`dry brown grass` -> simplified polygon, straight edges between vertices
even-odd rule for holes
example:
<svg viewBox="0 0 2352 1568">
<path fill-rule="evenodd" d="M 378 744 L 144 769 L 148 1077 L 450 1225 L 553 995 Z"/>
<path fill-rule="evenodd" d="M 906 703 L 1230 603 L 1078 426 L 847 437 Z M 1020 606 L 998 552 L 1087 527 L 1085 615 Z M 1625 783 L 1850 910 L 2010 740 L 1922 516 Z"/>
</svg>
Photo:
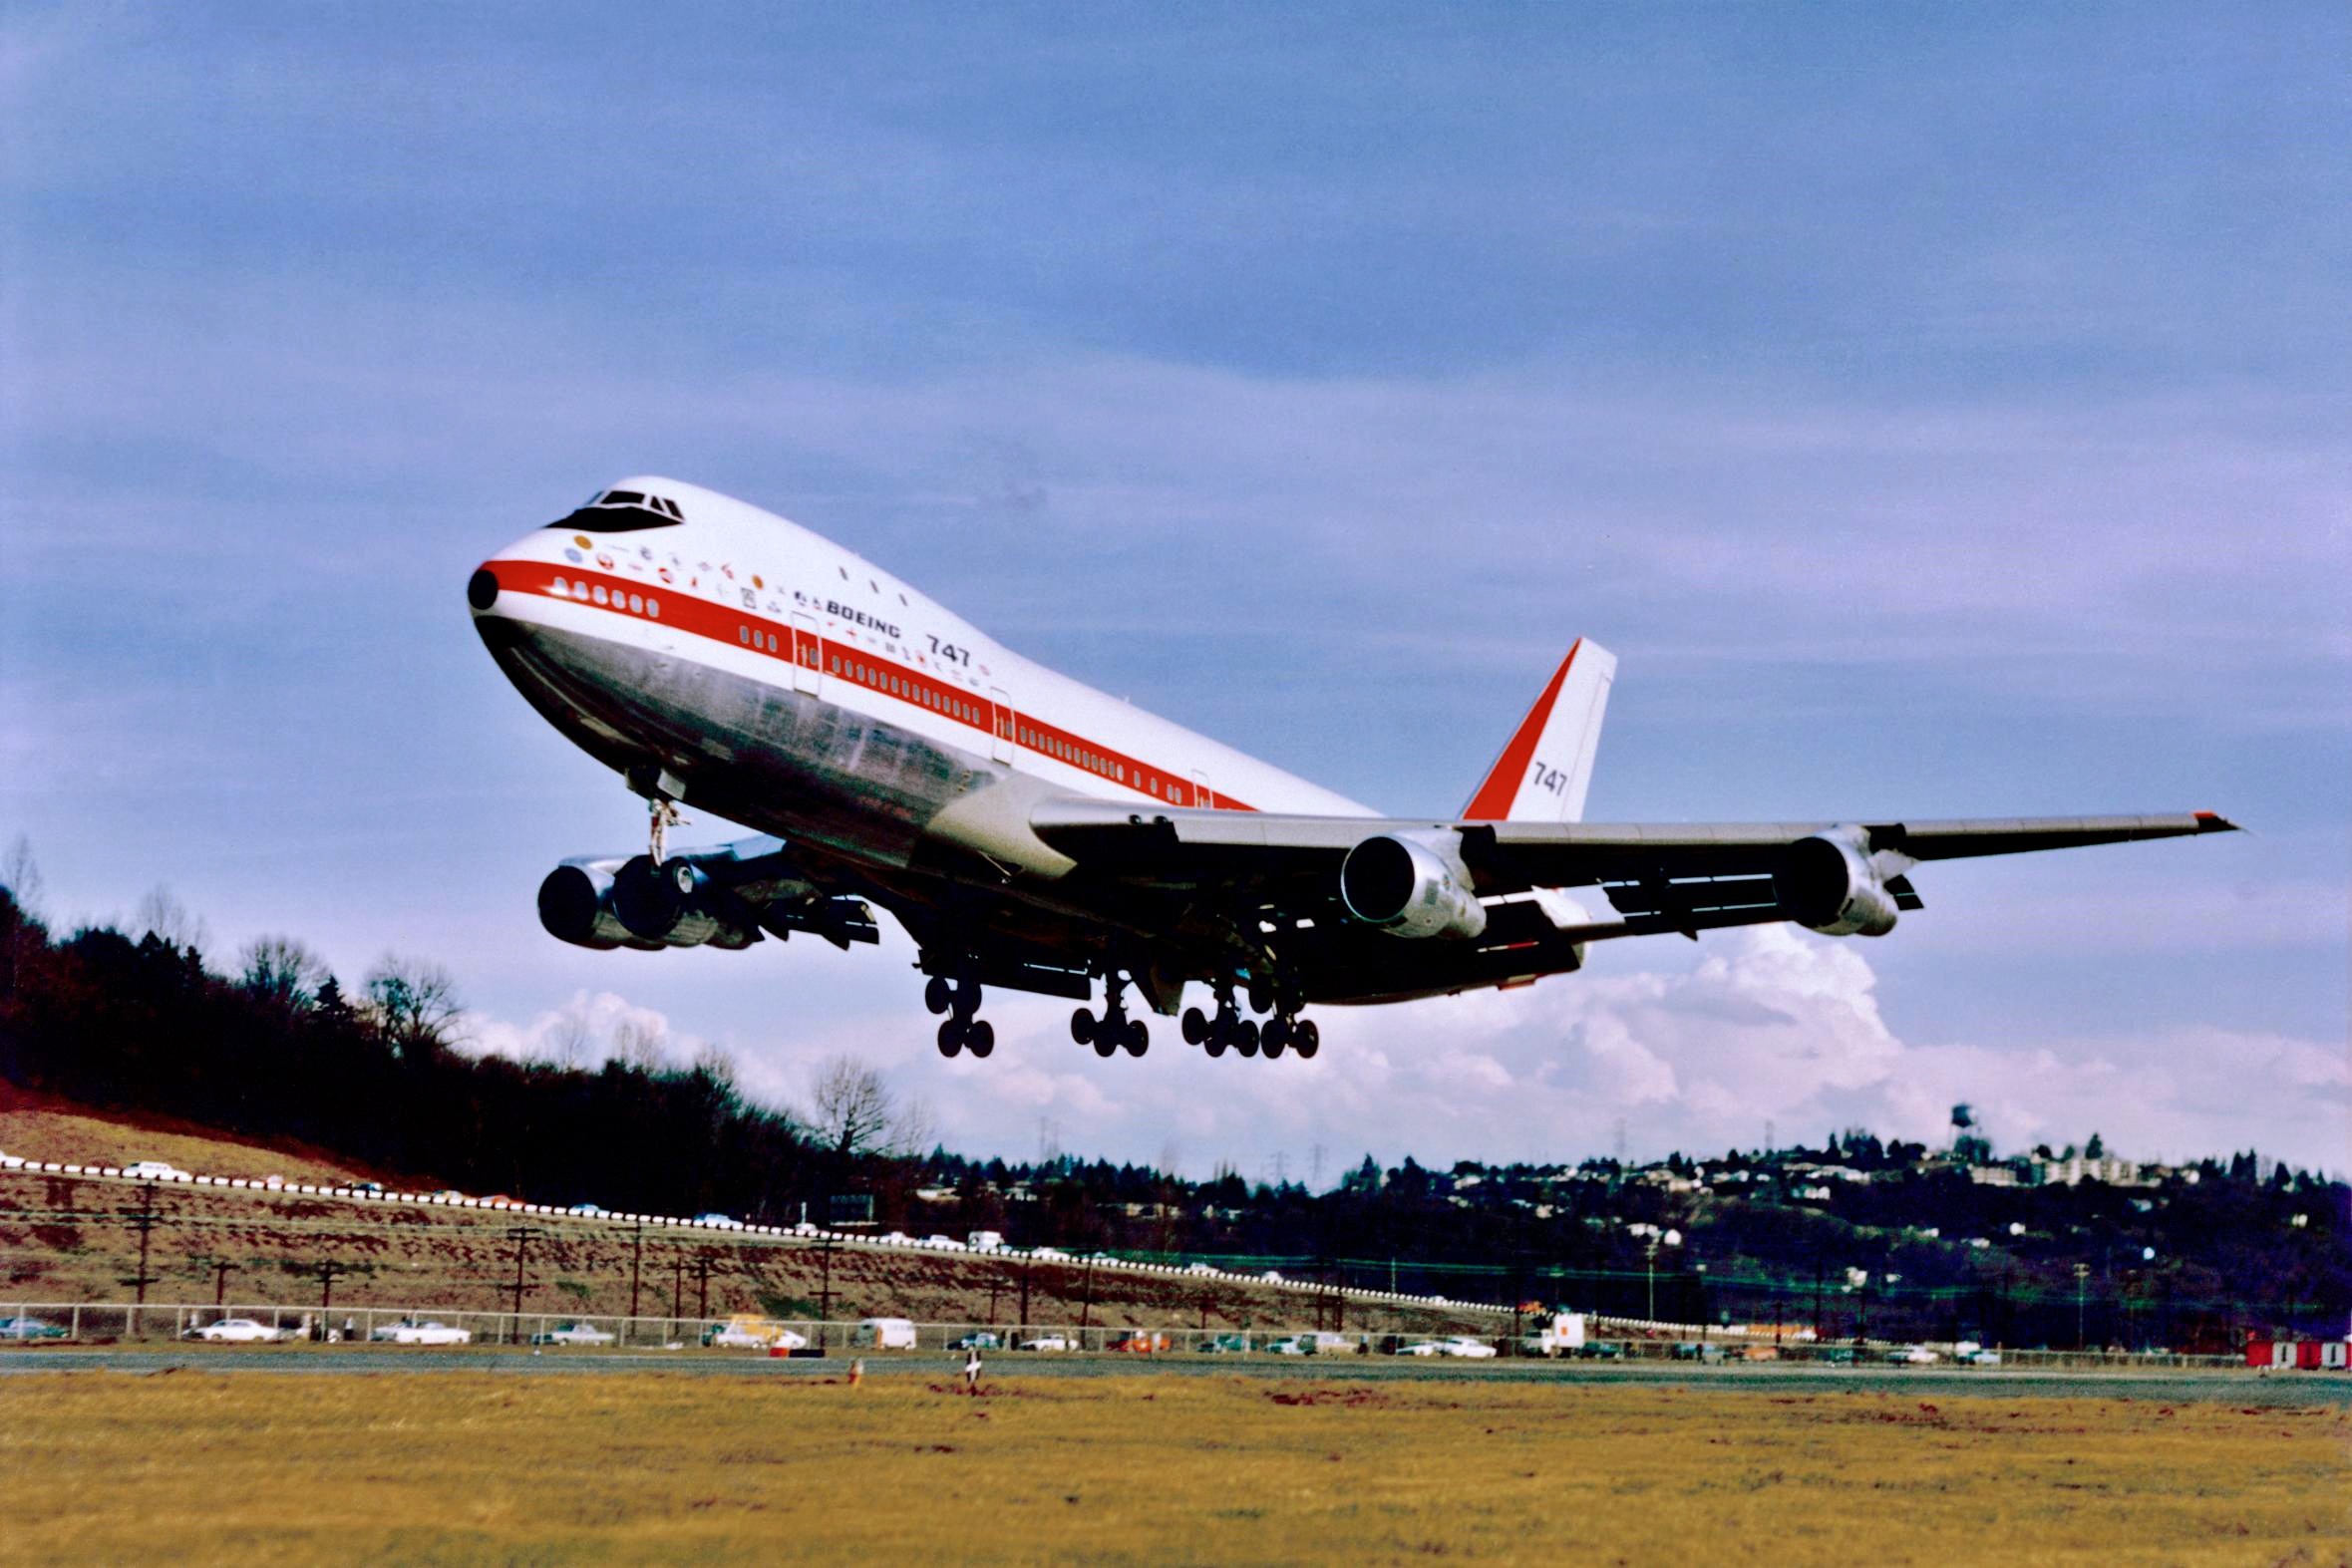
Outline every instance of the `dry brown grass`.
<svg viewBox="0 0 2352 1568">
<path fill-rule="evenodd" d="M 996 1383 L 990 1399 L 955 1398 L 941 1375 L 839 1383 L 699 1379 L 654 1373 L 541 1379 L 484 1374 L 360 1377 L 63 1374 L 0 1381 L 0 1458 L 9 1481 L 0 1556 L 15 1561 L 612 1561 L 1371 1562 L 1713 1563 L 2339 1564 L 2348 1560 L 2344 1411 L 2059 1400 L 1462 1384 L 1382 1386 L 1168 1377 Z"/>
</svg>

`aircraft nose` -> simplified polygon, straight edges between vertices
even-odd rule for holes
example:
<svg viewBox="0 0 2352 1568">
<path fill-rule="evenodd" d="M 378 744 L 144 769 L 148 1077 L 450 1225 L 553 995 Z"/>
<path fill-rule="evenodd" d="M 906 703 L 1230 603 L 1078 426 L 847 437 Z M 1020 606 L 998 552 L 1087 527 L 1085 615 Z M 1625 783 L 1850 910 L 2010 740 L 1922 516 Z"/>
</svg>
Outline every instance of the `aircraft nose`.
<svg viewBox="0 0 2352 1568">
<path fill-rule="evenodd" d="M 487 564 L 476 570 L 469 579 L 467 590 L 468 602 L 476 612 L 487 612 L 495 603 L 501 589 L 497 575 Z"/>
</svg>

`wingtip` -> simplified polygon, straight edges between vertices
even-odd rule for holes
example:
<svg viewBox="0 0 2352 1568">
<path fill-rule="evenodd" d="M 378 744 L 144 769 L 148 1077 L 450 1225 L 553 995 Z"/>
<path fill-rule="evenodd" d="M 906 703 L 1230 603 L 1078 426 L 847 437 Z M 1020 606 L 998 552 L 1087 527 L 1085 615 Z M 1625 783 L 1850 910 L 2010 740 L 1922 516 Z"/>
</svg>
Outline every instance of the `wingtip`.
<svg viewBox="0 0 2352 1568">
<path fill-rule="evenodd" d="M 2238 824 L 2224 817 L 2217 812 L 2208 810 L 2198 810 L 2192 813 L 2199 832 L 2239 831 L 2244 829 Z"/>
</svg>

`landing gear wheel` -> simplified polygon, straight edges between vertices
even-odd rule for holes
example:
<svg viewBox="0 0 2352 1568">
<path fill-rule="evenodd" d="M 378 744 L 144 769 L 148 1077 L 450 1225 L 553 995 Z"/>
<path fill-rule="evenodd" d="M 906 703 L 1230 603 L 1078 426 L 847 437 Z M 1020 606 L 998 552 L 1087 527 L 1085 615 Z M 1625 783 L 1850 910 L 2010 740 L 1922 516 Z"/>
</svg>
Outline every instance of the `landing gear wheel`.
<svg viewBox="0 0 2352 1568">
<path fill-rule="evenodd" d="M 1200 1045 L 1209 1038 L 1210 1029 L 1208 1020 L 1197 1007 L 1188 1007 L 1183 1012 L 1180 1025 L 1182 1037 L 1187 1044 Z"/>
<path fill-rule="evenodd" d="M 1091 1044 L 1095 1037 L 1097 1028 L 1095 1016 L 1087 1009 L 1081 1008 L 1074 1011 L 1070 1023 L 1070 1030 L 1073 1040 L 1080 1045 Z"/>
<path fill-rule="evenodd" d="M 952 1004 L 952 992 L 948 981 L 944 977 L 934 976 L 927 981 L 924 992 L 924 1000 L 927 1011 L 934 1015 L 946 1015 Z"/>
<path fill-rule="evenodd" d="M 1273 1009 L 1273 996 L 1270 987 L 1262 981 L 1252 981 L 1247 988 L 1247 999 L 1251 1011 L 1262 1015 Z"/>
<path fill-rule="evenodd" d="M 961 1020 L 952 1018 L 941 1022 L 937 1032 L 937 1048 L 942 1056 L 952 1059 L 962 1051 L 966 1043 L 967 1025 Z"/>
<path fill-rule="evenodd" d="M 1291 1025 L 1287 1019 L 1277 1016 L 1262 1025 L 1260 1035 L 1262 1048 L 1268 1056 L 1280 1056 L 1290 1043 L 1292 1036 Z"/>
<path fill-rule="evenodd" d="M 994 1044 L 993 1027 L 986 1020 L 975 1020 L 965 1027 L 964 1044 L 975 1059 L 984 1059 L 992 1055 Z"/>
<path fill-rule="evenodd" d="M 1141 1020 L 1135 1020 L 1129 1024 L 1125 1032 L 1124 1047 L 1130 1056 L 1140 1058 L 1146 1054 L 1149 1044 L 1149 1027 Z"/>
<path fill-rule="evenodd" d="M 1299 1058 L 1310 1061 L 1319 1051 L 1319 1028 L 1312 1020 L 1302 1020 L 1296 1025 L 1293 1037 L 1293 1046 Z"/>
<path fill-rule="evenodd" d="M 1228 1048 L 1229 1040 L 1227 1032 L 1212 1025 L 1202 1040 L 1202 1048 L 1209 1058 L 1221 1058 Z"/>
<path fill-rule="evenodd" d="M 1098 1057 L 1108 1059 L 1118 1051 L 1120 1032 L 1116 1026 L 1107 1025 L 1097 1031 L 1092 1044 Z"/>
<path fill-rule="evenodd" d="M 1234 1049 L 1245 1058 L 1257 1056 L 1259 1048 L 1259 1029 L 1253 1021 L 1241 1020 L 1234 1030 Z"/>
</svg>

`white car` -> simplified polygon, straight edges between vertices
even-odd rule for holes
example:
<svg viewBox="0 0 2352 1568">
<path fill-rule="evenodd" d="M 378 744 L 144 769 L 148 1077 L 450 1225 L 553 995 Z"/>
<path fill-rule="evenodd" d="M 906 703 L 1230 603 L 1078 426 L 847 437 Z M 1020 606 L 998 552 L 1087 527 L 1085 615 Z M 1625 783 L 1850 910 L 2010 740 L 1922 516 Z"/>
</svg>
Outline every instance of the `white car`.
<svg viewBox="0 0 2352 1568">
<path fill-rule="evenodd" d="M 1886 1362 L 1897 1365 L 1931 1365 L 1941 1360 L 1938 1353 L 1924 1346 L 1896 1346 L 1886 1353 Z"/>
<path fill-rule="evenodd" d="M 1030 1257 L 1041 1260 L 1065 1260 L 1070 1256 L 1066 1251 L 1052 1246 L 1041 1246 L 1031 1250 Z"/>
<path fill-rule="evenodd" d="M 1315 1354 L 1315 1348 L 1311 1341 L 1301 1337 L 1294 1336 L 1271 1341 L 1262 1348 L 1269 1354 L 1287 1356 L 1306 1356 Z"/>
<path fill-rule="evenodd" d="M 591 1202 L 583 1202 L 569 1207 L 565 1212 L 570 1215 L 588 1217 L 609 1217 L 609 1211 Z"/>
<path fill-rule="evenodd" d="M 616 1336 L 585 1323 L 567 1322 L 533 1335 L 530 1341 L 531 1345 L 609 1345 L 616 1342 Z"/>
<path fill-rule="evenodd" d="M 124 1168 L 123 1175 L 134 1179 L 159 1179 L 181 1180 L 190 1179 L 190 1173 L 160 1160 L 142 1160 Z"/>
<path fill-rule="evenodd" d="M 1431 1358 L 1449 1354 L 1444 1344 L 1437 1341 L 1422 1341 L 1405 1345 L 1398 1350 L 1398 1355 Z"/>
<path fill-rule="evenodd" d="M 742 1223 L 723 1213 L 711 1212 L 696 1216 L 694 1223 L 701 1226 L 724 1228 L 743 1228 Z"/>
<path fill-rule="evenodd" d="M 434 1320 L 403 1320 L 375 1328 L 370 1337 L 370 1341 L 413 1346 L 444 1346 L 470 1344 L 473 1335 L 469 1329 L 446 1325 Z"/>
<path fill-rule="evenodd" d="M 933 1234 L 923 1238 L 922 1245 L 931 1248 L 949 1250 L 967 1250 L 964 1243 L 944 1234 Z"/>
<path fill-rule="evenodd" d="M 183 1337 L 213 1343 L 272 1343 L 291 1338 L 294 1331 L 278 1329 L 250 1318 L 226 1318 L 188 1330 Z"/>
<path fill-rule="evenodd" d="M 1072 1343 L 1065 1335 L 1045 1335 L 1034 1339 L 1020 1343 L 1018 1349 L 1031 1352 L 1067 1352 L 1073 1348 Z"/>
<path fill-rule="evenodd" d="M 1465 1336 L 1454 1336 L 1441 1342 L 1441 1354 L 1450 1357 L 1469 1359 L 1492 1359 L 1498 1356 L 1498 1350 L 1491 1344 Z"/>
</svg>

